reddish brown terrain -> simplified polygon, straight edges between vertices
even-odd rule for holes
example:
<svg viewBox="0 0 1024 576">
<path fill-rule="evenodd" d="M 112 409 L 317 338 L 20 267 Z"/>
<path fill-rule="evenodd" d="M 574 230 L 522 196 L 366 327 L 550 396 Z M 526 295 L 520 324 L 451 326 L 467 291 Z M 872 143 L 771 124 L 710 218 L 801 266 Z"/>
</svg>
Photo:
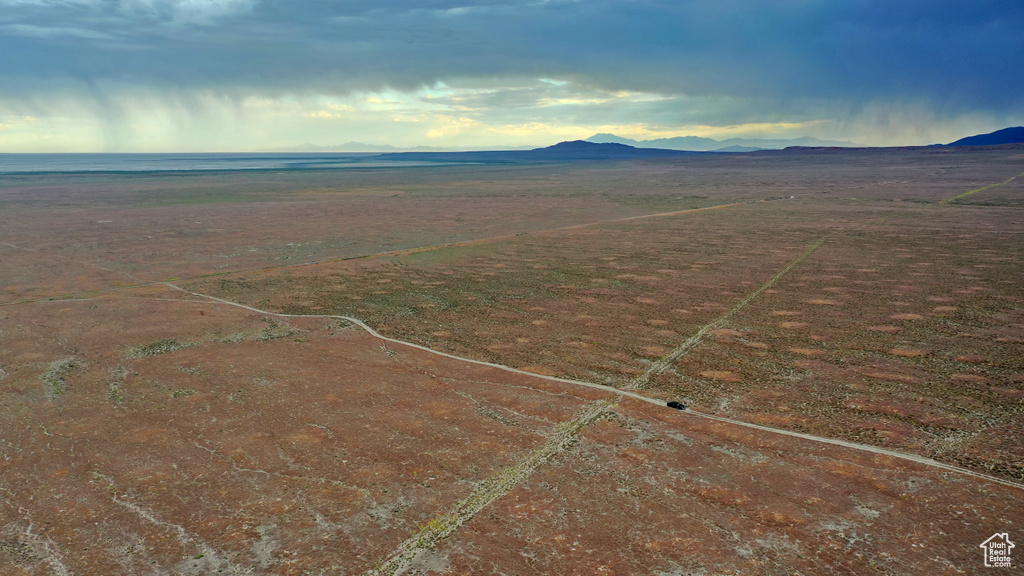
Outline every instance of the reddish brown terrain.
<svg viewBox="0 0 1024 576">
<path fill-rule="evenodd" d="M 1019 538 L 1024 520 L 1024 175 L 1024 156 L 1018 148 L 980 151 L 811 151 L 560 166 L 467 166 L 346 171 L 16 176 L 0 179 L 0 574 L 960 574 L 984 572 L 980 543 L 997 531 Z M 386 337 L 420 345 L 458 358 L 379 338 L 350 320 L 356 318 Z M 668 399 L 689 405 L 683 413 L 663 406 Z M 518 368 L 515 373 L 468 360 Z"/>
</svg>

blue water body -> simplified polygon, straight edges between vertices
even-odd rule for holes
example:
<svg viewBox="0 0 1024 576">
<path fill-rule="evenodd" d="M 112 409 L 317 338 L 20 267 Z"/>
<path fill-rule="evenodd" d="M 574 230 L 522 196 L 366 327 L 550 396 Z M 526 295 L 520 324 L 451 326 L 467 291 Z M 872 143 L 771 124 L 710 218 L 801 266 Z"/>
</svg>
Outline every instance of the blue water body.
<svg viewBox="0 0 1024 576">
<path fill-rule="evenodd" d="M 407 167 L 414 165 L 439 165 L 435 162 L 423 163 L 413 162 L 383 161 L 371 154 L 345 153 L 245 153 L 225 154 L 198 153 L 194 154 L 0 154 L 0 174 L 33 173 L 123 172 L 198 171 L 320 169 Z"/>
</svg>

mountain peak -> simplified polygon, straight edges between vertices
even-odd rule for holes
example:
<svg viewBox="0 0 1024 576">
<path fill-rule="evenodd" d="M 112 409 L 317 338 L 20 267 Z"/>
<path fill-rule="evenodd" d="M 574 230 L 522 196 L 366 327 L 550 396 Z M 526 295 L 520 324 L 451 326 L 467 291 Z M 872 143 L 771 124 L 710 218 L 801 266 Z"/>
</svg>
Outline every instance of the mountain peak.
<svg viewBox="0 0 1024 576">
<path fill-rule="evenodd" d="M 585 141 L 596 143 L 614 143 L 635 146 L 640 143 L 635 140 L 619 136 L 609 133 L 599 133 L 586 139 Z"/>
<path fill-rule="evenodd" d="M 986 134 L 981 134 L 962 138 L 947 145 L 951 146 L 978 146 L 1007 144 L 1024 143 L 1024 127 L 1010 127 Z"/>
<path fill-rule="evenodd" d="M 575 140 L 573 141 L 564 141 L 548 147 L 536 149 L 537 150 L 570 151 L 590 151 L 605 150 L 612 151 L 616 150 L 621 151 L 628 149 L 634 149 L 635 147 L 619 143 L 600 143 L 584 140 Z"/>
</svg>

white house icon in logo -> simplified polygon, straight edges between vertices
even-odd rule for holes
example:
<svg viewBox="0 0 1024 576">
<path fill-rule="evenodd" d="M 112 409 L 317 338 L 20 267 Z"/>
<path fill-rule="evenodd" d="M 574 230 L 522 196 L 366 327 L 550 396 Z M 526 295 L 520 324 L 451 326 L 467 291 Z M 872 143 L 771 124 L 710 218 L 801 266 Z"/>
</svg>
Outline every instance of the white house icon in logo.
<svg viewBox="0 0 1024 576">
<path fill-rule="evenodd" d="M 1010 540 L 1007 533 L 996 533 L 979 546 L 984 549 L 984 565 L 987 567 L 1000 567 L 1007 568 L 1011 567 L 1011 551 L 1015 546 Z"/>
</svg>

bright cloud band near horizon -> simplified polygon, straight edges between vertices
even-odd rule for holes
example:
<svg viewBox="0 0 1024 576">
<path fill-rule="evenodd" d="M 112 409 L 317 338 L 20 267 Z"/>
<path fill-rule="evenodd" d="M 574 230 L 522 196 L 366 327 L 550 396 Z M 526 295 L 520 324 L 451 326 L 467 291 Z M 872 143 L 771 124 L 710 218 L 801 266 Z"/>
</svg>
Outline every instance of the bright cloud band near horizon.
<svg viewBox="0 0 1024 576">
<path fill-rule="evenodd" d="M 637 140 L 690 135 L 717 138 L 790 138 L 806 136 L 876 145 L 930 144 L 1024 123 L 1024 3 L 1015 1 L 747 0 L 530 0 L 357 0 L 333 3 L 292 0 L 0 0 L 0 152 L 189 151 L 241 151 L 289 147 L 307 143 L 324 146 L 356 141 L 377 145 L 477 148 L 549 144 L 605 132 Z"/>
</svg>

